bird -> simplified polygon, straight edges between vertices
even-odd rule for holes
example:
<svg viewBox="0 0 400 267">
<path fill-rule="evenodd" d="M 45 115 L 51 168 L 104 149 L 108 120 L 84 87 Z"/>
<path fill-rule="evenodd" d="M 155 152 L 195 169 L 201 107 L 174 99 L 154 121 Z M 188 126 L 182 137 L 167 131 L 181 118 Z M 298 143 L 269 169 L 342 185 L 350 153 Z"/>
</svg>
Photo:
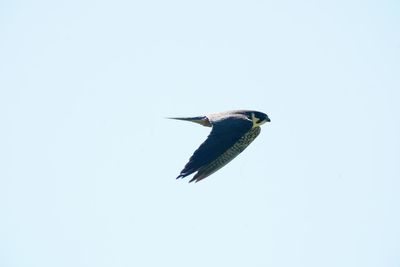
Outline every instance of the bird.
<svg viewBox="0 0 400 267">
<path fill-rule="evenodd" d="M 169 117 L 169 119 L 187 121 L 199 124 L 206 127 L 213 127 L 207 138 L 193 154 L 176 179 L 183 178 L 197 172 L 189 182 L 198 182 L 214 173 L 226 165 L 242 152 L 259 135 L 261 130 L 260 126 L 265 123 L 270 121 L 269 117 L 265 113 L 252 110 L 235 110 L 217 113 L 214 113 L 209 115 L 192 117 Z"/>
</svg>

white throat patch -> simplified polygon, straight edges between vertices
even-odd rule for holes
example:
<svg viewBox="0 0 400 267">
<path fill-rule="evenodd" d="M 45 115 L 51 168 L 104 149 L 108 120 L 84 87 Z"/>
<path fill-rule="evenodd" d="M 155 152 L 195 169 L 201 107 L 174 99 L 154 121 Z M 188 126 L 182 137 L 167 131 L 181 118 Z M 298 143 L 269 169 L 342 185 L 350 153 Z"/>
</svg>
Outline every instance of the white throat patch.
<svg viewBox="0 0 400 267">
<path fill-rule="evenodd" d="M 253 112 L 251 115 L 251 117 L 253 124 L 253 129 L 254 127 L 258 127 L 266 122 L 265 121 L 265 120 L 262 121 L 257 123 L 257 119 L 258 120 L 260 119 L 256 117 L 255 116 Z"/>
</svg>

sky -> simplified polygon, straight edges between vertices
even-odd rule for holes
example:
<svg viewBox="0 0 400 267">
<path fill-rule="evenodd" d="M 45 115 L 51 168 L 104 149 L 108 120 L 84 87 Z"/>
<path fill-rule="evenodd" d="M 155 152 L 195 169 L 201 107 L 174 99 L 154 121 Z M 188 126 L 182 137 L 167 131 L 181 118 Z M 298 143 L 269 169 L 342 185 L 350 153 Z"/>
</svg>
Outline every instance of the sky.
<svg viewBox="0 0 400 267">
<path fill-rule="evenodd" d="M 0 267 L 119 266 L 180 266 L 369 267 L 400 267 L 400 105 L 400 1 L 290 1 L 127 1 L 123 0 L 109 1 L 32 1 L 18 0 L 0 2 Z M 174 116 L 196 116 L 235 109 L 248 109 L 266 112 L 272 121 L 262 126 L 261 134 L 246 150 L 228 165 L 199 183 L 187 183 L 190 178 L 174 180 L 193 152 L 206 138 L 210 129 L 196 124 L 165 119 Z"/>
</svg>

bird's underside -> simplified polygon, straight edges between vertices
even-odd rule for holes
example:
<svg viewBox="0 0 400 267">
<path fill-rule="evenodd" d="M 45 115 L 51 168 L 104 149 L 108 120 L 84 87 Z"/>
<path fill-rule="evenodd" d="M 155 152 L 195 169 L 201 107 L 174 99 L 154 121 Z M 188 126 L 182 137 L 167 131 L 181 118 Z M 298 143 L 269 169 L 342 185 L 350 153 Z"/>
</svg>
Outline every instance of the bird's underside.
<svg viewBox="0 0 400 267">
<path fill-rule="evenodd" d="M 217 171 L 223 167 L 231 161 L 243 151 L 259 134 L 261 130 L 260 126 L 252 129 L 248 132 L 242 137 L 231 147 L 214 160 L 207 164 L 199 168 L 194 176 L 189 182 L 193 182 L 193 181 L 197 182 L 207 177 Z M 186 177 L 179 175 L 178 177 Z"/>
<path fill-rule="evenodd" d="M 193 178 L 188 182 L 197 182 L 209 176 L 227 164 L 242 152 L 259 134 L 261 130 L 259 126 L 269 119 L 266 114 L 255 111 L 234 111 L 214 114 L 205 116 L 178 118 L 172 118 L 175 119 L 189 121 L 197 123 L 205 126 L 212 127 L 211 132 L 207 138 L 193 154 L 177 178 L 183 178 L 195 173 Z M 255 114 L 259 115 L 256 118 Z"/>
</svg>

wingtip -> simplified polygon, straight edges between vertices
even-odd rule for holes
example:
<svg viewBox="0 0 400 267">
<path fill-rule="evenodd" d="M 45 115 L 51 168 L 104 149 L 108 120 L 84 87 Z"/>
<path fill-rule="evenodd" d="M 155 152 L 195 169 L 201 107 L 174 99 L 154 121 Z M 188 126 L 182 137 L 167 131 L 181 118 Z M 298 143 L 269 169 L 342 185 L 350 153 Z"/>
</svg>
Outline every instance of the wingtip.
<svg viewBox="0 0 400 267">
<path fill-rule="evenodd" d="M 208 127 L 211 127 L 212 125 L 208 118 L 205 116 L 197 116 L 195 117 L 167 117 L 167 119 L 179 120 L 183 121 L 187 121 L 200 124 L 201 125 Z"/>
<path fill-rule="evenodd" d="M 187 121 L 191 121 L 192 117 L 164 117 L 164 119 L 179 120 Z"/>
<path fill-rule="evenodd" d="M 197 183 L 205 178 L 206 177 L 198 177 L 194 176 L 189 182 L 190 184 L 192 182 Z"/>
</svg>

